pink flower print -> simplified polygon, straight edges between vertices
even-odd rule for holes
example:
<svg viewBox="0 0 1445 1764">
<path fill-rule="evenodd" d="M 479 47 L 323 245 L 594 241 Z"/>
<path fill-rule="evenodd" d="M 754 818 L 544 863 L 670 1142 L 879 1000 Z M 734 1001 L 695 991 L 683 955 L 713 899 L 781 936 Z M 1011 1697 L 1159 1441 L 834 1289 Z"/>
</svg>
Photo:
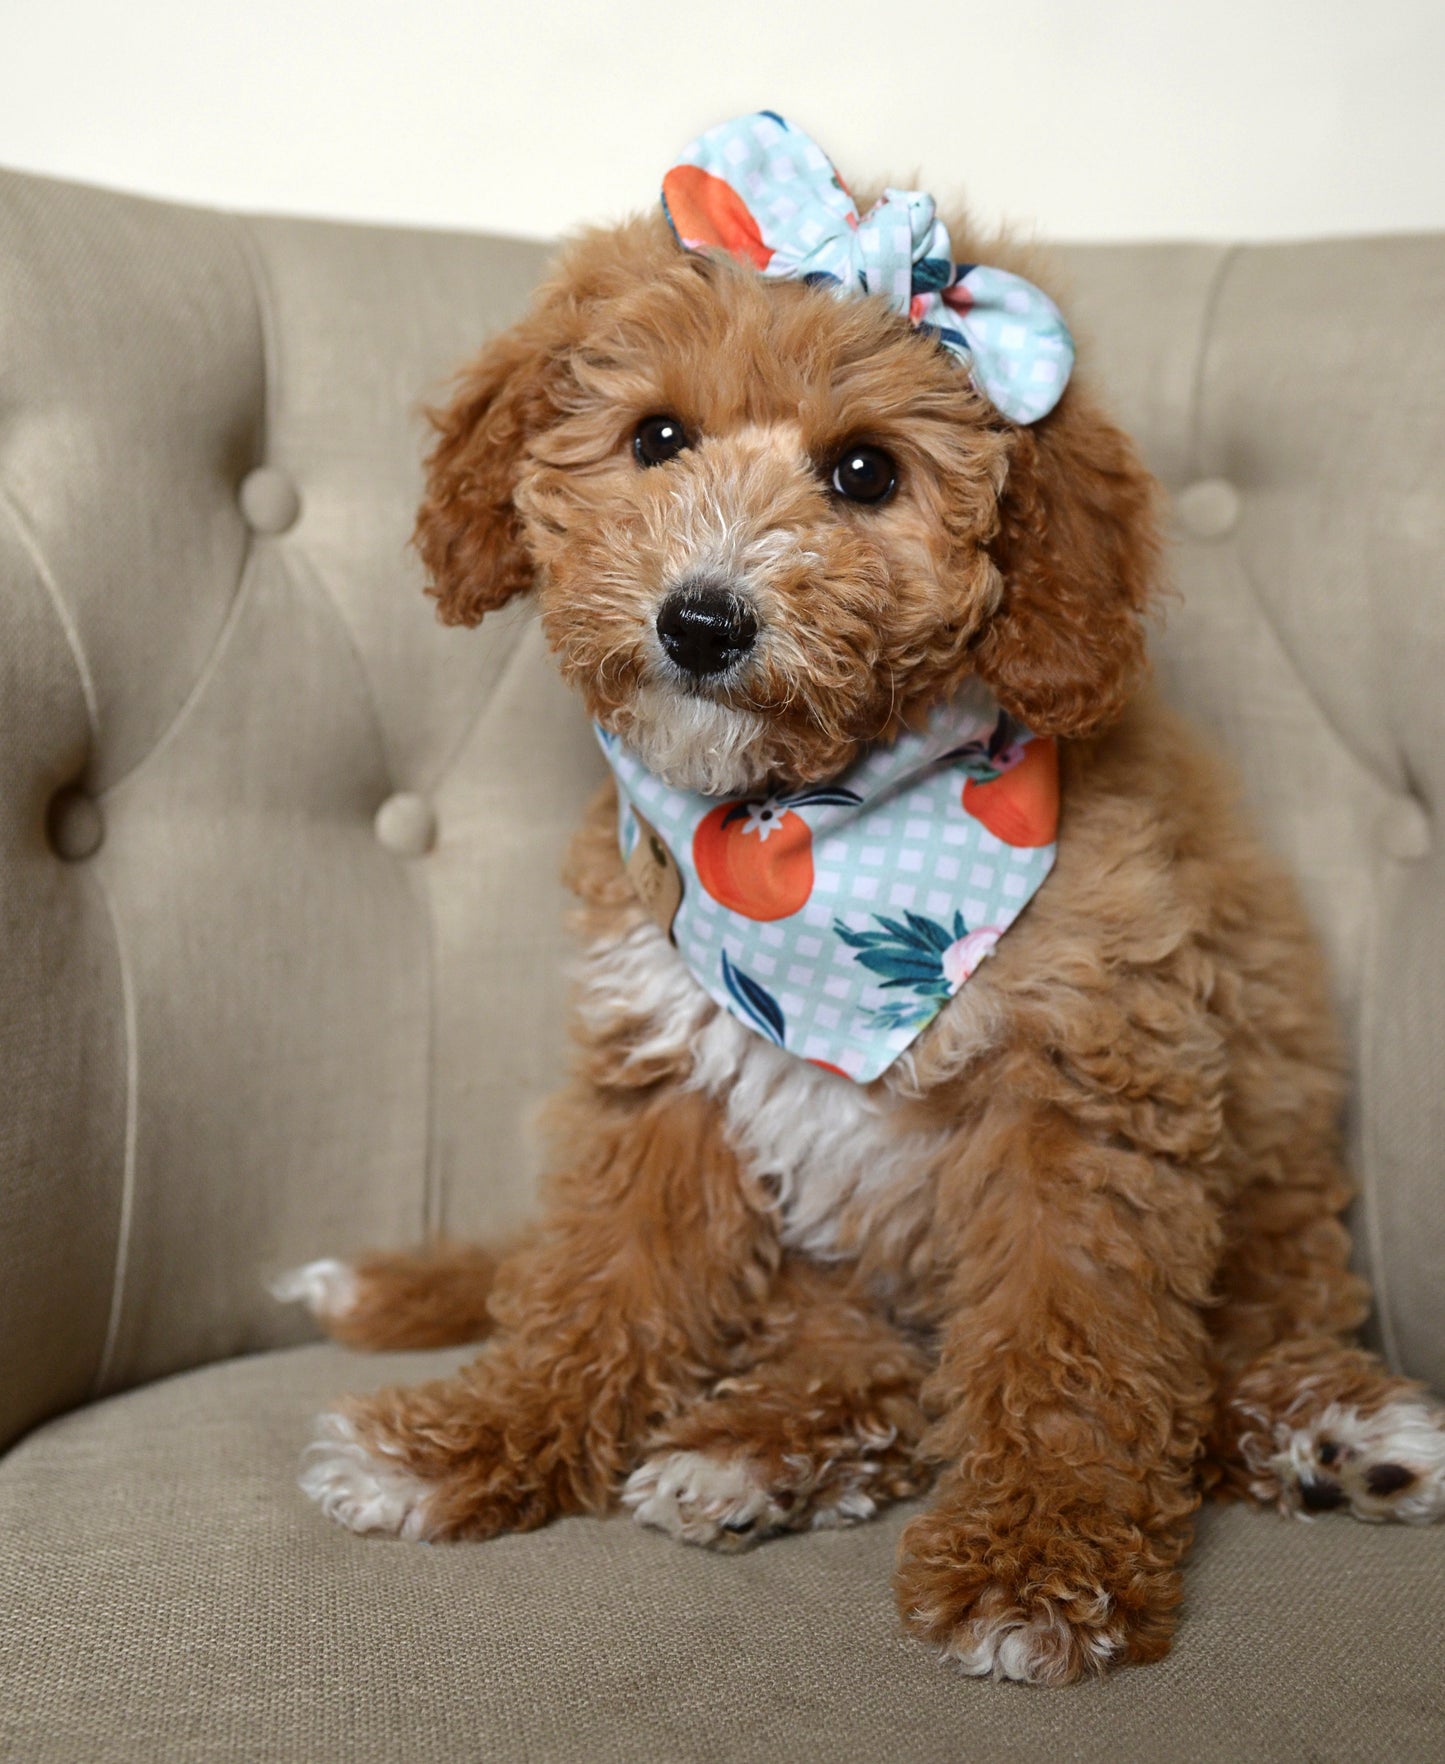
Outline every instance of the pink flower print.
<svg viewBox="0 0 1445 1764">
<path fill-rule="evenodd" d="M 943 975 L 952 992 L 956 992 L 971 976 L 986 956 L 990 953 L 1002 934 L 1002 928 L 984 927 L 967 934 L 954 942 L 942 952 L 941 961 Z"/>
</svg>

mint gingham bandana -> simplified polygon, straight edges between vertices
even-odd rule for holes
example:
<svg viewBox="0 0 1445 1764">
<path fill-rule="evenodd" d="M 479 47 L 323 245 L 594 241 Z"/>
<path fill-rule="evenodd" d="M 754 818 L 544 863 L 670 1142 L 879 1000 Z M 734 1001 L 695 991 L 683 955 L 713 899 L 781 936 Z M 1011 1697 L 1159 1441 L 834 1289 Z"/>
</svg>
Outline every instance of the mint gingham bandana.
<svg viewBox="0 0 1445 1764">
<path fill-rule="evenodd" d="M 892 189 L 862 218 L 828 157 L 808 135 L 767 110 L 720 124 L 691 143 L 663 179 L 663 209 L 681 245 L 692 250 L 721 249 L 752 264 L 764 275 L 829 284 L 840 298 L 877 295 L 966 364 L 978 389 L 1010 420 L 1027 425 L 1048 414 L 1063 394 L 1075 359 L 1072 340 L 1058 308 L 1043 292 L 1019 276 L 993 267 L 953 263 L 950 238 L 929 195 Z"/>
<path fill-rule="evenodd" d="M 1058 806 L 1057 753 L 1052 740 L 1037 740 L 1003 713 L 977 681 L 960 697 L 936 710 L 922 730 L 871 748 L 827 786 L 724 800 L 672 788 L 648 772 L 619 739 L 598 727 L 597 736 L 618 783 L 620 853 L 639 895 L 707 994 L 746 1026 L 789 1052 L 864 1084 L 877 1077 L 903 1053 L 977 968 L 1038 889 L 1054 864 Z"/>
</svg>

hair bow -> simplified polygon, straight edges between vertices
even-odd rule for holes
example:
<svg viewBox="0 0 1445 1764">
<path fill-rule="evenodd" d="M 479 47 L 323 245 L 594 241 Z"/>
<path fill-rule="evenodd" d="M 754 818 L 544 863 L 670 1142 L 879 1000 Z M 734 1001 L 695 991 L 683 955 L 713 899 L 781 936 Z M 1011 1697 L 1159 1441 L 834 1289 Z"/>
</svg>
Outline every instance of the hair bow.
<svg viewBox="0 0 1445 1764">
<path fill-rule="evenodd" d="M 930 195 L 890 188 L 863 218 L 827 156 L 808 135 L 767 110 L 721 124 L 695 140 L 663 178 L 663 208 L 679 242 L 689 250 L 719 248 L 750 263 L 765 276 L 830 284 L 840 298 L 876 295 L 966 363 L 977 388 L 1010 420 L 1027 425 L 1048 414 L 1063 394 L 1075 359 L 1071 336 L 1057 307 L 1041 290 L 1012 273 L 988 266 L 953 263 L 950 238 Z"/>
</svg>

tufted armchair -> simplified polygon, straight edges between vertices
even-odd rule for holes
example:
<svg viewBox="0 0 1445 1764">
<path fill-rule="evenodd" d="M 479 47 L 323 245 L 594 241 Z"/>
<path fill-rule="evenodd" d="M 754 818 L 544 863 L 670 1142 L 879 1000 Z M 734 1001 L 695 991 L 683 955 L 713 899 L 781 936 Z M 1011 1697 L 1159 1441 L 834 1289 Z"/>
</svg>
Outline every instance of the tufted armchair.
<svg viewBox="0 0 1445 1764">
<path fill-rule="evenodd" d="M 562 1061 L 561 848 L 599 767 L 579 711 L 551 676 L 524 606 L 464 635 L 434 624 L 406 541 L 419 487 L 417 402 L 524 301 L 544 253 L 519 242 L 219 215 L 0 175 L 0 1448 L 0 1757 L 28 1760 L 578 1760 L 1423 1759 L 1445 1755 L 1445 1535 L 1206 1510 L 1175 1652 L 1165 1664 L 1059 1694 L 960 1681 L 896 1633 L 888 1576 L 902 1514 L 856 1531 L 789 1537 L 741 1559 L 689 1551 L 627 1522 L 578 1520 L 483 1546 L 428 1548 L 361 1540 L 324 1524 L 293 1483 L 310 1415 L 336 1392 L 423 1374 L 458 1355 L 361 1361 L 314 1342 L 265 1295 L 266 1276 L 309 1257 L 448 1233 L 492 1238 L 526 1215 L 535 1168 L 527 1121 Z M 1256 821 L 1299 873 L 1327 947 L 1353 1054 L 1358 1257 L 1376 1284 L 1376 1339 L 1397 1365 L 1445 1385 L 1445 861 L 1435 823 L 1445 792 L 1445 240 L 1421 237 L 1271 247 L 1103 246 L 1060 253 L 1096 372 L 1176 500 L 1180 588 L 1157 649 L 1167 691 L 1236 756 Z"/>
</svg>

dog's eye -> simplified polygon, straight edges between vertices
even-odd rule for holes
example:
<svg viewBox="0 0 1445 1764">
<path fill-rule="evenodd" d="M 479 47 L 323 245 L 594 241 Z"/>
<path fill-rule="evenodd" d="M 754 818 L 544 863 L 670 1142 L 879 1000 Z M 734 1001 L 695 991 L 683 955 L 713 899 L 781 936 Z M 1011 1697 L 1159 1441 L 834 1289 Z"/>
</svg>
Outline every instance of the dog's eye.
<svg viewBox="0 0 1445 1764">
<path fill-rule="evenodd" d="M 660 465 L 672 459 L 689 445 L 685 429 L 679 420 L 669 415 L 656 415 L 644 419 L 637 427 L 633 441 L 634 456 L 639 464 L 644 467 Z"/>
<path fill-rule="evenodd" d="M 888 454 L 877 447 L 862 445 L 848 448 L 836 461 L 830 483 L 835 492 L 846 499 L 865 504 L 880 504 L 894 491 L 897 481 L 895 464 Z"/>
</svg>

